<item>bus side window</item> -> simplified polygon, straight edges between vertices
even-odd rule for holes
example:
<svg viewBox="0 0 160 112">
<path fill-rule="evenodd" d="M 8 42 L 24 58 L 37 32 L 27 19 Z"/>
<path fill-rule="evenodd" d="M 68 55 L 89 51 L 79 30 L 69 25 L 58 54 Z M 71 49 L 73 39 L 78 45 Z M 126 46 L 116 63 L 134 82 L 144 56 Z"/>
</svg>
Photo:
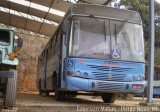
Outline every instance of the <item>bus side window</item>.
<svg viewBox="0 0 160 112">
<path fill-rule="evenodd" d="M 61 30 L 60 28 L 62 34 L 65 36 L 65 43 L 66 47 L 68 43 L 69 29 L 69 18 L 68 17 L 66 18 L 65 19 L 62 24 L 61 26 Z"/>
<path fill-rule="evenodd" d="M 54 47 L 55 45 L 56 36 L 54 34 L 54 37 L 52 37 L 52 46 L 50 47 Z"/>
<path fill-rule="evenodd" d="M 54 36 L 52 40 L 52 44 L 51 53 L 51 57 L 53 57 L 55 53 L 55 46 L 56 40 L 56 36 Z"/>
<path fill-rule="evenodd" d="M 50 47 L 48 47 L 47 50 L 47 62 L 50 58 Z"/>
<path fill-rule="evenodd" d="M 45 61 L 44 57 L 45 59 L 44 54 L 44 53 L 43 51 L 42 58 L 42 67 L 44 64 L 44 59 Z"/>
<path fill-rule="evenodd" d="M 43 65 L 42 61 L 42 57 L 40 57 L 38 66 L 40 66 L 38 68 L 40 72 L 40 68 L 41 70 Z"/>
<path fill-rule="evenodd" d="M 55 53 L 58 53 L 56 52 L 60 51 L 60 45 L 61 35 L 59 31 L 57 34 L 55 47 Z"/>
<path fill-rule="evenodd" d="M 52 57 L 52 46 L 51 48 L 52 44 L 50 43 L 49 42 L 48 54 L 48 59 L 49 61 Z"/>
</svg>

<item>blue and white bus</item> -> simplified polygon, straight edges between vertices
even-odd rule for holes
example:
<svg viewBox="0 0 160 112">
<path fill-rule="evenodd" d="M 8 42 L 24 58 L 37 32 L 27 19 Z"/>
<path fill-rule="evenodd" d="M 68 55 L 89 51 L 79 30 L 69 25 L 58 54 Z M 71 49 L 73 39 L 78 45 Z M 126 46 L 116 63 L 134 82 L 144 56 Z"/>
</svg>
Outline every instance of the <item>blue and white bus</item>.
<svg viewBox="0 0 160 112">
<path fill-rule="evenodd" d="M 144 76 L 145 72 L 144 55 L 144 44 L 142 22 L 139 13 L 133 11 L 125 10 L 102 6 L 95 5 L 81 4 L 74 4 L 62 22 L 59 26 L 57 30 L 47 44 L 43 51 L 39 57 L 38 63 L 37 80 L 37 85 L 41 95 L 43 93 L 48 94 L 53 91 L 55 92 L 55 98 L 58 100 L 62 100 L 68 96 L 73 96 L 81 94 L 93 95 L 97 95 L 102 96 L 103 101 L 108 103 L 112 103 L 115 101 L 117 93 L 140 93 L 144 92 L 145 84 Z"/>
</svg>

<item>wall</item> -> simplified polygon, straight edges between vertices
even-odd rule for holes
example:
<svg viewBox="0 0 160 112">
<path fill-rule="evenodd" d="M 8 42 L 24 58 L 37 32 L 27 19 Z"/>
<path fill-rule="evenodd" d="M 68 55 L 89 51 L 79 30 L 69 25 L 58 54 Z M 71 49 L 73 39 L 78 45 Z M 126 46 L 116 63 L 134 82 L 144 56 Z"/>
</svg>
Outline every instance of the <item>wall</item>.
<svg viewBox="0 0 160 112">
<path fill-rule="evenodd" d="M 25 91 L 23 92 L 32 91 L 37 91 L 36 84 L 36 79 L 37 67 L 37 63 L 38 57 L 42 51 L 48 40 L 48 38 L 29 36 L 30 35 L 21 34 L 20 37 L 23 38 L 23 45 L 19 52 L 18 53 L 18 58 L 20 61 L 20 63 L 18 67 L 18 91 Z"/>
</svg>

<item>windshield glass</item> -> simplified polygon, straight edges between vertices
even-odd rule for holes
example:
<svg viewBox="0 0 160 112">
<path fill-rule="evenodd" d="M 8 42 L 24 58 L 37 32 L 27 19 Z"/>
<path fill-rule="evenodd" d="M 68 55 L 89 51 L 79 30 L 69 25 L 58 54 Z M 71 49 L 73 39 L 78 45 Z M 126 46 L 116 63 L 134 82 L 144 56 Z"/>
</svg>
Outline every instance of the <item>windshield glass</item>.
<svg viewBox="0 0 160 112">
<path fill-rule="evenodd" d="M 10 44 L 10 32 L 8 31 L 2 31 L 4 30 L 0 31 L 0 45 L 2 45 L 6 46 Z"/>
<path fill-rule="evenodd" d="M 120 21 L 94 18 L 80 17 L 75 17 L 74 16 L 73 21 L 72 33 L 70 41 L 70 49 L 69 54 L 70 56 L 83 57 L 91 58 L 108 59 L 126 60 L 131 61 L 137 61 L 144 62 L 144 53 L 143 38 L 143 34 L 142 25 L 135 24 L 131 23 L 128 23 L 126 19 L 126 21 Z"/>
</svg>

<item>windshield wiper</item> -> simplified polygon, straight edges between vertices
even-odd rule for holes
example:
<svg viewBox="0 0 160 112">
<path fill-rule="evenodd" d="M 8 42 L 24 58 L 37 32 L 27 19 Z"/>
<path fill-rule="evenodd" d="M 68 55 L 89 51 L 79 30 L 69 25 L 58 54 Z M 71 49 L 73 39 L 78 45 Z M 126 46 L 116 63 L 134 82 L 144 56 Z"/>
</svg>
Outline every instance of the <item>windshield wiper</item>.
<svg viewBox="0 0 160 112">
<path fill-rule="evenodd" d="M 115 23 L 114 34 L 115 32 L 115 40 L 117 46 L 117 28 Z"/>
<path fill-rule="evenodd" d="M 125 20 L 118 28 L 118 29 L 116 33 L 116 34 L 120 34 L 118 33 L 123 29 L 125 25 L 128 21 L 129 20 Z"/>
</svg>

